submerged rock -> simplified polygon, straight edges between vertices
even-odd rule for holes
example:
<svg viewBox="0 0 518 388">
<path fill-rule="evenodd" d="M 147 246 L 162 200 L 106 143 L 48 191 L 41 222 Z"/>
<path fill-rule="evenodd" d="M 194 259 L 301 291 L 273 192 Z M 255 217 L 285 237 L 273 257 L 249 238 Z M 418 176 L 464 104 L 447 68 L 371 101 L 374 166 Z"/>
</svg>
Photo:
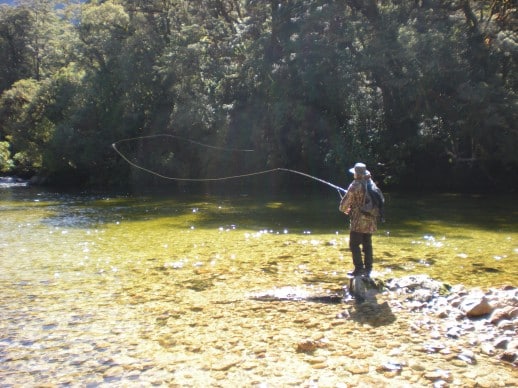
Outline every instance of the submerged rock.
<svg viewBox="0 0 518 388">
<path fill-rule="evenodd" d="M 320 340 L 306 339 L 306 340 L 299 342 L 296 347 L 296 351 L 299 352 L 307 353 L 311 353 L 320 348 L 324 348 L 328 345 L 326 341 Z"/>
<path fill-rule="evenodd" d="M 270 302 L 275 301 L 302 301 L 318 303 L 335 304 L 343 303 L 343 295 L 342 291 L 330 290 L 324 290 L 320 288 L 306 287 L 301 286 L 297 287 L 293 287 L 287 286 L 250 294 L 250 299 L 260 301 Z"/>
</svg>

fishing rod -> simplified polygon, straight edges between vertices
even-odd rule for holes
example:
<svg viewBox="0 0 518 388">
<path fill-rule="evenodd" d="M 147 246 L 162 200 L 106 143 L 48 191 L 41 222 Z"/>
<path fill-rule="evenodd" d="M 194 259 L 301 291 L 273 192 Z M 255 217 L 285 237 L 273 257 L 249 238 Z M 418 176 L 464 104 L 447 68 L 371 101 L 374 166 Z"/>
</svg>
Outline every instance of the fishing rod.
<svg viewBox="0 0 518 388">
<path fill-rule="evenodd" d="M 143 171 L 164 179 L 178 181 L 202 182 L 215 181 L 220 181 L 243 178 L 271 173 L 281 171 L 297 174 L 319 182 L 329 186 L 337 190 L 340 198 L 343 198 L 342 193 L 346 194 L 347 190 L 315 176 L 299 171 L 291 169 L 279 167 L 255 172 L 230 176 L 206 178 L 184 178 L 167 176 L 142 166 L 132 161 L 118 149 L 117 145 L 124 142 L 130 142 L 135 140 L 162 137 L 169 137 L 186 141 L 199 146 L 216 149 L 223 151 L 242 152 L 252 152 L 255 150 L 245 149 L 237 149 L 221 147 L 209 145 L 179 136 L 166 134 L 158 134 L 154 135 L 142 136 L 124 139 L 112 143 L 112 147 L 120 157 L 130 165 Z"/>
<path fill-rule="evenodd" d="M 333 184 L 320 178 L 295 170 L 284 168 L 276 168 L 275 170 L 288 172 L 298 174 L 317 181 L 327 185 L 335 189 L 339 192 L 340 197 L 342 197 L 341 193 L 342 193 L 346 194 L 347 190 L 339 186 Z"/>
</svg>

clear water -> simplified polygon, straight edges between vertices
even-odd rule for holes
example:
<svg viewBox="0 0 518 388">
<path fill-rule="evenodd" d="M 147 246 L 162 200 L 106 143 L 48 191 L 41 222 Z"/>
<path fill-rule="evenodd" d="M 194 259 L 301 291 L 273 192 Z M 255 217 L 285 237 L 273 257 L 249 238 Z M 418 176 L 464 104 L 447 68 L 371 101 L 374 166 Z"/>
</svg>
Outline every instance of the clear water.
<svg viewBox="0 0 518 388">
<path fill-rule="evenodd" d="M 51 275 L 56 278 L 89 276 L 100 271 L 106 275 L 128 266 L 132 267 L 148 261 L 182 263 L 183 267 L 217 267 L 226 271 L 236 267 L 265 275 L 278 271 L 281 263 L 310 268 L 307 272 L 324 276 L 327 272 L 339 274 L 351 268 L 347 248 L 347 218 L 337 211 L 337 200 L 333 197 L 245 198 L 211 197 L 135 197 L 51 193 L 25 188 L 13 188 L 0 190 L 1 230 L 2 241 L 0 245 L 4 269 L 3 280 Z M 376 271 L 385 276 L 398 276 L 410 273 L 426 273 L 446 282 L 485 287 L 497 286 L 515 282 L 518 278 L 517 260 L 518 256 L 518 211 L 513 198 L 457 195 L 433 195 L 426 197 L 388 195 L 386 215 L 387 222 L 379 226 L 379 232 L 374 237 Z M 285 275 L 293 276 L 290 268 Z"/>
<path fill-rule="evenodd" d="M 222 330 L 234 341 L 241 342 L 251 333 L 244 331 L 240 336 L 211 323 L 220 318 L 231 325 L 255 327 L 257 309 L 247 310 L 248 318 L 232 317 L 227 307 L 245 301 L 248 293 L 283 286 L 305 286 L 328 289 L 337 289 L 347 282 L 346 272 L 351 269 L 350 253 L 347 248 L 347 218 L 337 211 L 339 197 L 330 195 L 289 197 L 159 196 L 124 196 L 56 193 L 27 187 L 0 187 L 0 302 L 2 306 L 0 349 L 0 377 L 28 384 L 43 382 L 67 384 L 74 382 L 90 383 L 130 381 L 137 373 L 127 365 L 138 365 L 138 376 L 149 370 L 151 382 L 162 381 L 158 376 L 176 373 L 175 382 L 197 385 L 195 364 L 231 352 L 219 340 Z M 386 222 L 374 237 L 375 277 L 396 277 L 408 274 L 424 273 L 449 283 L 486 288 L 518 284 L 518 209 L 513 198 L 457 195 L 404 196 L 387 194 Z M 181 364 L 192 372 L 180 376 L 171 366 Z M 336 306 L 320 306 L 331 317 Z M 118 357 L 134 360 L 124 364 Z M 268 316 L 269 311 L 260 311 L 260 317 Z M 197 324 L 206 328 L 196 332 Z"/>
</svg>

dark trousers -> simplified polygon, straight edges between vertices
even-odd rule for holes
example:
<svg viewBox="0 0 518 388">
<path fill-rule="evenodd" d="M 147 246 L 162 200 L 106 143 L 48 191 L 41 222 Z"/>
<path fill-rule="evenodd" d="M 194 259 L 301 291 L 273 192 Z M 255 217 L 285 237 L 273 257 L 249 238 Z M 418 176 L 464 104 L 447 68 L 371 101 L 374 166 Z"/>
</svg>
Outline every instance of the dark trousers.
<svg viewBox="0 0 518 388">
<path fill-rule="evenodd" d="M 362 270 L 364 269 L 369 272 L 372 270 L 373 262 L 372 234 L 356 232 L 350 231 L 350 237 L 349 246 L 352 253 L 353 263 L 356 270 Z M 363 251 L 364 259 L 362 262 L 362 252 Z M 362 250 L 360 247 L 361 244 Z"/>
</svg>

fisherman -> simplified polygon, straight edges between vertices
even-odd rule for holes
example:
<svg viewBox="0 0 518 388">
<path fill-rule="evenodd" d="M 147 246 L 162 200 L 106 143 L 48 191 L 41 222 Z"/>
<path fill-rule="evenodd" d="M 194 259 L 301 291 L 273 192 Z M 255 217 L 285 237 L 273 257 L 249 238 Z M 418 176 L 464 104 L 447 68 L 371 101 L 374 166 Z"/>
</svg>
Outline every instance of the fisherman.
<svg viewBox="0 0 518 388">
<path fill-rule="evenodd" d="M 354 180 L 349 186 L 345 195 L 342 199 L 339 206 L 339 210 L 350 217 L 350 224 L 349 247 L 351 251 L 354 267 L 354 271 L 349 272 L 348 275 L 353 276 L 364 276 L 369 277 L 373 266 L 373 258 L 372 235 L 377 229 L 377 222 L 380 210 L 374 206 L 370 207 L 369 211 L 365 211 L 366 201 L 366 197 L 369 198 L 367 191 L 369 185 L 381 194 L 372 180 L 371 175 L 364 163 L 356 163 L 354 167 L 348 171 L 354 175 Z M 364 256 L 362 261 L 362 250 Z"/>
</svg>

